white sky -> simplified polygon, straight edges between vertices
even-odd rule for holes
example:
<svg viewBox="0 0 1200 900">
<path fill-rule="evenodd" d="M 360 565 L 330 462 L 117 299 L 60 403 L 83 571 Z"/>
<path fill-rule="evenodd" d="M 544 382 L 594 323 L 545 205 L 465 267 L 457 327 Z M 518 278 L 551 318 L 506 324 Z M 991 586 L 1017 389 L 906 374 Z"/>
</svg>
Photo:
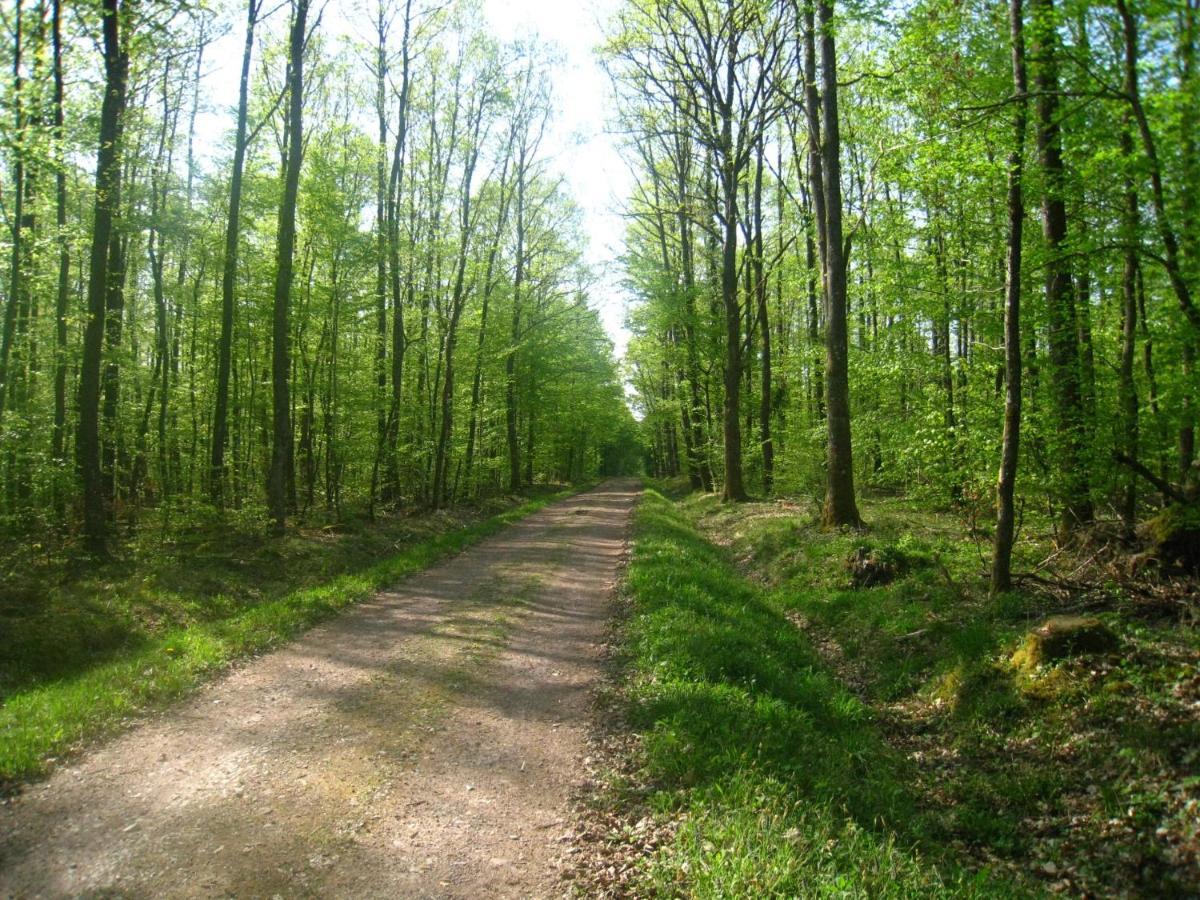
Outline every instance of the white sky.
<svg viewBox="0 0 1200 900">
<path fill-rule="evenodd" d="M 583 226 L 589 242 L 587 259 L 598 279 L 590 298 L 598 311 L 620 358 L 630 337 L 624 328 L 625 299 L 620 285 L 619 254 L 625 228 L 618 209 L 632 189 L 633 178 L 621 158 L 616 140 L 607 133 L 611 86 L 593 51 L 602 39 L 603 30 L 622 0 L 482 0 L 492 34 L 503 40 L 538 38 L 563 57 L 562 68 L 556 67 L 553 79 L 555 115 L 543 144 L 551 169 L 563 175 L 583 214 Z M 232 28 L 211 47 L 205 61 L 204 91 L 207 103 L 196 124 L 200 155 L 213 155 L 221 138 L 231 128 L 244 28 L 242 4 L 235 4 Z M 321 28 L 331 33 L 369 35 L 370 28 L 356 28 L 355 19 L 369 5 L 355 0 L 327 0 Z M 268 27 L 278 27 L 284 12 L 275 12 Z M 262 76 L 256 51 L 254 78 Z M 277 5 L 267 0 L 267 9 Z"/>
<path fill-rule="evenodd" d="M 600 280 L 590 297 L 616 347 L 618 357 L 623 355 L 629 336 L 624 327 L 625 298 L 620 283 L 619 255 L 624 235 L 624 223 L 619 211 L 633 187 L 633 178 L 620 155 L 617 142 L 606 130 L 610 120 L 611 86 L 593 51 L 602 39 L 603 30 L 621 4 L 619 0 L 484 0 L 485 11 L 497 37 L 506 40 L 534 35 L 555 46 L 565 57 L 563 68 L 556 71 L 553 82 L 556 113 L 547 147 L 553 157 L 551 165 L 565 176 L 573 197 L 582 208 L 589 244 L 588 259 Z"/>
</svg>

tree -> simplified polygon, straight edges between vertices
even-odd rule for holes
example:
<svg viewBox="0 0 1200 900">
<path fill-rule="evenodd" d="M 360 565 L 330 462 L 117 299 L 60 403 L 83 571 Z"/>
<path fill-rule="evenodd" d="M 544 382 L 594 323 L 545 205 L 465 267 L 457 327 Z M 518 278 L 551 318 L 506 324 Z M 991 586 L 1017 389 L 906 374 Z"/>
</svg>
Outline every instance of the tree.
<svg viewBox="0 0 1200 900">
<path fill-rule="evenodd" d="M 1184 271 L 1179 240 L 1167 208 L 1162 171 L 1157 146 L 1141 97 L 1138 71 L 1140 54 L 1137 22 L 1125 0 L 1117 0 L 1117 8 L 1121 18 L 1124 56 L 1124 92 L 1136 123 L 1149 170 L 1152 200 L 1159 237 L 1163 247 L 1163 262 L 1173 292 L 1192 332 L 1183 342 L 1184 374 L 1194 390 L 1196 349 L 1200 341 L 1200 311 L 1193 302 L 1191 286 Z M 1183 421 L 1179 433 L 1179 466 L 1185 478 L 1195 457 L 1195 430 L 1192 391 L 1185 393 Z M 1194 42 L 1195 10 L 1188 6 L 1190 40 Z M 1194 47 L 1185 50 L 1185 58 L 1190 66 Z M 1185 92 L 1194 91 L 1194 86 L 1185 82 L 1183 88 Z"/>
<path fill-rule="evenodd" d="M 826 347 L 825 380 L 828 429 L 826 492 L 821 520 L 827 526 L 860 525 L 854 491 L 849 392 L 847 314 L 846 305 L 847 281 L 842 218 L 842 208 L 837 62 L 832 0 L 818 0 L 818 25 L 820 30 L 822 150 L 820 191 L 823 195 L 825 227 L 817 233 L 824 236 Z M 819 185 L 813 184 L 814 195 Z"/>
<path fill-rule="evenodd" d="M 5 305 L 0 330 L 0 424 L 2 420 L 11 378 L 9 370 L 18 312 L 24 287 L 22 279 L 22 268 L 24 264 L 23 237 L 27 213 L 24 208 L 27 183 L 25 175 L 26 131 L 23 98 L 24 81 L 22 72 L 23 0 L 17 0 L 14 10 L 13 39 L 13 73 L 12 104 L 14 120 L 15 151 L 12 155 L 13 209 L 11 217 L 12 239 L 8 301 Z"/>
<path fill-rule="evenodd" d="M 89 549 L 99 554 L 106 551 L 108 514 L 101 462 L 100 408 L 101 366 L 107 312 L 106 299 L 111 278 L 110 267 L 113 222 L 121 202 L 121 161 L 119 144 L 125 107 L 129 62 L 128 30 L 131 26 L 134 12 L 133 0 L 104 0 L 102 27 L 105 80 L 95 178 L 95 200 L 87 294 L 87 316 L 80 373 L 77 451 L 82 479 L 85 533 Z"/>
<path fill-rule="evenodd" d="M 1004 312 L 1004 364 L 1005 394 L 1001 458 L 997 487 L 997 520 L 991 574 L 991 590 L 993 594 L 1011 590 L 1011 563 L 1016 518 L 1014 497 L 1019 456 L 1022 394 L 1021 323 L 1020 315 L 1022 250 L 1024 218 L 1023 175 L 1028 91 L 1025 58 L 1023 9 L 1022 0 L 1011 0 L 1009 12 L 1013 86 L 1012 142 L 1008 158 L 1007 191 L 1008 228 Z"/>
<path fill-rule="evenodd" d="M 249 140 L 248 125 L 249 82 L 254 43 L 254 33 L 263 0 L 247 0 L 247 16 L 239 88 L 234 150 L 230 181 L 228 214 L 226 224 L 221 286 L 221 313 L 215 400 L 210 461 L 210 495 L 214 503 L 221 505 L 226 476 L 225 455 L 228 438 L 229 397 L 233 347 L 236 281 L 238 272 L 240 215 L 243 187 L 243 173 Z"/>
<path fill-rule="evenodd" d="M 307 27 L 309 0 L 294 0 L 292 21 L 289 34 L 287 89 L 288 93 L 287 148 L 284 172 L 284 189 L 279 213 L 272 325 L 272 377 L 273 423 L 270 467 L 267 482 L 268 507 L 277 533 L 285 530 L 288 507 L 288 484 L 294 483 L 292 429 L 289 383 L 291 366 L 289 316 L 293 276 L 293 257 L 296 238 L 296 209 L 303 150 L 304 54 L 308 38 Z"/>
<path fill-rule="evenodd" d="M 741 421 L 741 395 L 744 364 L 743 301 L 739 289 L 738 233 L 744 212 L 739 204 L 742 188 L 751 171 L 755 150 L 786 107 L 786 90 L 792 71 L 791 54 L 786 52 L 792 22 L 787 7 L 742 0 L 692 4 L 678 0 L 638 0 L 627 5 L 619 34 L 609 48 L 620 79 L 632 85 L 637 101 L 666 112 L 706 153 L 715 181 L 712 233 L 719 247 L 721 304 L 724 333 L 723 386 L 723 499 L 735 501 L 747 500 L 743 469 Z"/>
<path fill-rule="evenodd" d="M 1066 535 L 1092 520 L 1093 512 L 1083 447 L 1084 421 L 1080 382 L 1080 368 L 1074 294 L 1067 250 L 1067 216 L 1058 101 L 1059 96 L 1057 22 L 1053 0 L 1036 0 L 1032 3 L 1034 79 L 1036 90 L 1037 143 L 1042 177 L 1042 223 L 1047 255 L 1045 288 L 1048 325 L 1049 360 L 1057 426 L 1060 434 L 1057 468 L 1060 486 L 1061 532 Z"/>
</svg>

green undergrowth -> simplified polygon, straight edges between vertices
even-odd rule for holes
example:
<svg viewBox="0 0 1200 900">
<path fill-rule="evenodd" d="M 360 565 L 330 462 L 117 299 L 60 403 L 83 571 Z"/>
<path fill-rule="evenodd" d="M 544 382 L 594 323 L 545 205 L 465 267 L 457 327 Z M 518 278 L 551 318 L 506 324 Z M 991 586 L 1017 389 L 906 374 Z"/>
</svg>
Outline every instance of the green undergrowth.
<svg viewBox="0 0 1200 900">
<path fill-rule="evenodd" d="M 43 774 L 56 758 L 121 727 L 130 719 L 180 698 L 232 661 L 276 647 L 377 590 L 460 551 L 573 491 L 559 491 L 488 508 L 298 530 L 282 538 L 263 537 L 260 530 L 204 526 L 176 536 L 169 545 L 157 540 L 129 544 L 124 557 L 92 568 L 73 569 L 60 560 L 40 561 L 27 555 L 13 562 L 0 589 L 0 625 L 6 630 L 0 657 L 0 788 Z"/>
<path fill-rule="evenodd" d="M 700 495 L 684 498 L 670 516 L 718 542 L 739 571 L 752 581 L 761 612 L 744 623 L 767 617 L 792 640 L 818 649 L 824 667 L 862 704 L 861 718 L 878 726 L 864 731 L 860 747 L 879 747 L 880 758 L 904 761 L 871 776 L 916 809 L 907 830 L 923 846 L 936 846 L 974 871 L 990 871 L 1037 889 L 1084 895 L 1190 896 L 1200 889 L 1200 780 L 1194 776 L 1200 759 L 1200 640 L 1184 603 L 1166 606 L 1136 602 L 1114 581 L 1098 578 L 1084 590 L 1024 590 L 989 598 L 986 577 L 988 548 L 959 517 L 899 498 L 868 499 L 863 504 L 866 532 L 821 530 L 815 506 L 786 500 L 730 505 Z M 1030 630 L 1053 614 L 1095 615 L 1118 636 L 1117 652 L 1088 654 L 1025 670 L 1013 664 L 1012 656 Z M 1079 584 L 1090 550 L 1060 553 L 1028 533 L 1017 550 L 1017 567 L 1028 571 L 1050 556 L 1063 568 L 1046 572 L 1051 582 Z M 887 583 L 855 588 L 850 562 L 867 557 L 887 570 Z M 764 627 L 742 634 L 739 645 L 771 647 L 783 640 Z M 875 784 L 845 784 L 846 808 L 861 811 L 860 793 L 876 794 Z M 852 814 L 861 825 L 886 816 L 887 807 L 878 806 Z M 837 741 L 819 752 L 848 753 Z M 904 828 L 888 825 L 903 844 Z M 799 674 L 787 675 L 793 685 L 805 682 Z"/>
<path fill-rule="evenodd" d="M 695 509 L 648 490 L 635 519 L 635 543 L 625 585 L 631 607 L 624 629 L 627 717 L 639 739 L 637 783 L 625 801 L 646 806 L 662 821 L 676 823 L 672 835 L 642 862 L 637 895 L 719 897 L 797 896 L 864 897 L 993 896 L 1019 893 L 985 873 L 968 874 L 929 839 L 937 831 L 914 796 L 911 763 L 884 740 L 870 708 L 841 683 L 768 590 L 739 573 L 726 551 L 707 540 L 694 525 Z"/>
</svg>

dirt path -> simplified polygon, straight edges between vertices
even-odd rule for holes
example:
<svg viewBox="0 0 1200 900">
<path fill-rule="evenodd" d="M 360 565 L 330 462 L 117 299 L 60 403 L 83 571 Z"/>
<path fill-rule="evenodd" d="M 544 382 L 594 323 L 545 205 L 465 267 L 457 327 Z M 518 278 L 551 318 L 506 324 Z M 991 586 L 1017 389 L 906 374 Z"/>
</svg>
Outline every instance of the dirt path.
<svg viewBox="0 0 1200 900">
<path fill-rule="evenodd" d="M 598 652 L 611 588 L 617 578 L 637 484 L 612 480 L 598 489 L 547 508 L 458 556 L 376 596 L 282 650 L 251 662 L 202 690 L 183 706 L 122 736 L 0 806 L 0 896 L 172 896 L 535 897 L 561 894 L 556 869 L 562 852 L 568 795 L 583 756 L 589 688 L 599 674 Z"/>
</svg>

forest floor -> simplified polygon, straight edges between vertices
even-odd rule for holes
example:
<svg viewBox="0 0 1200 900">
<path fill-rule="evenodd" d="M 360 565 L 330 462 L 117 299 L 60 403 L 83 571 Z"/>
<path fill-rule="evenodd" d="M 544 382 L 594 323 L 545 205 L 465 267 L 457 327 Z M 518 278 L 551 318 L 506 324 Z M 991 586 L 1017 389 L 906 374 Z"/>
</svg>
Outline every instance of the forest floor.
<svg viewBox="0 0 1200 900">
<path fill-rule="evenodd" d="M 1131 582 L 1101 543 L 1056 549 L 1027 526 L 1017 554 L 1021 590 L 990 599 L 986 579 L 987 537 L 953 511 L 898 497 L 863 498 L 866 532 L 821 530 L 815 503 L 795 498 L 733 505 L 673 489 L 665 496 L 649 490 L 635 517 L 633 546 L 602 704 L 605 728 L 592 734 L 595 790 L 581 798 L 585 835 L 574 876 L 588 896 L 679 896 L 998 897 L 1060 895 L 1079 897 L 1196 897 L 1200 891 L 1200 592 L 1197 582 L 1144 572 Z M 1117 647 L 1028 668 L 1014 652 L 1046 617 L 1068 613 L 1097 616 L 1115 636 Z M 851 562 L 865 554 L 890 566 L 878 583 L 856 585 Z"/>
<path fill-rule="evenodd" d="M 590 692 L 600 673 L 599 650 L 639 488 L 634 481 L 614 481 L 535 513 L 461 554 L 378 593 L 284 648 L 248 662 L 195 693 L 187 702 L 140 725 L 8 797 L 0 808 L 0 895 L 122 896 L 539 896 L 558 892 L 559 870 L 571 850 L 568 798 L 585 769 Z"/>
</svg>

